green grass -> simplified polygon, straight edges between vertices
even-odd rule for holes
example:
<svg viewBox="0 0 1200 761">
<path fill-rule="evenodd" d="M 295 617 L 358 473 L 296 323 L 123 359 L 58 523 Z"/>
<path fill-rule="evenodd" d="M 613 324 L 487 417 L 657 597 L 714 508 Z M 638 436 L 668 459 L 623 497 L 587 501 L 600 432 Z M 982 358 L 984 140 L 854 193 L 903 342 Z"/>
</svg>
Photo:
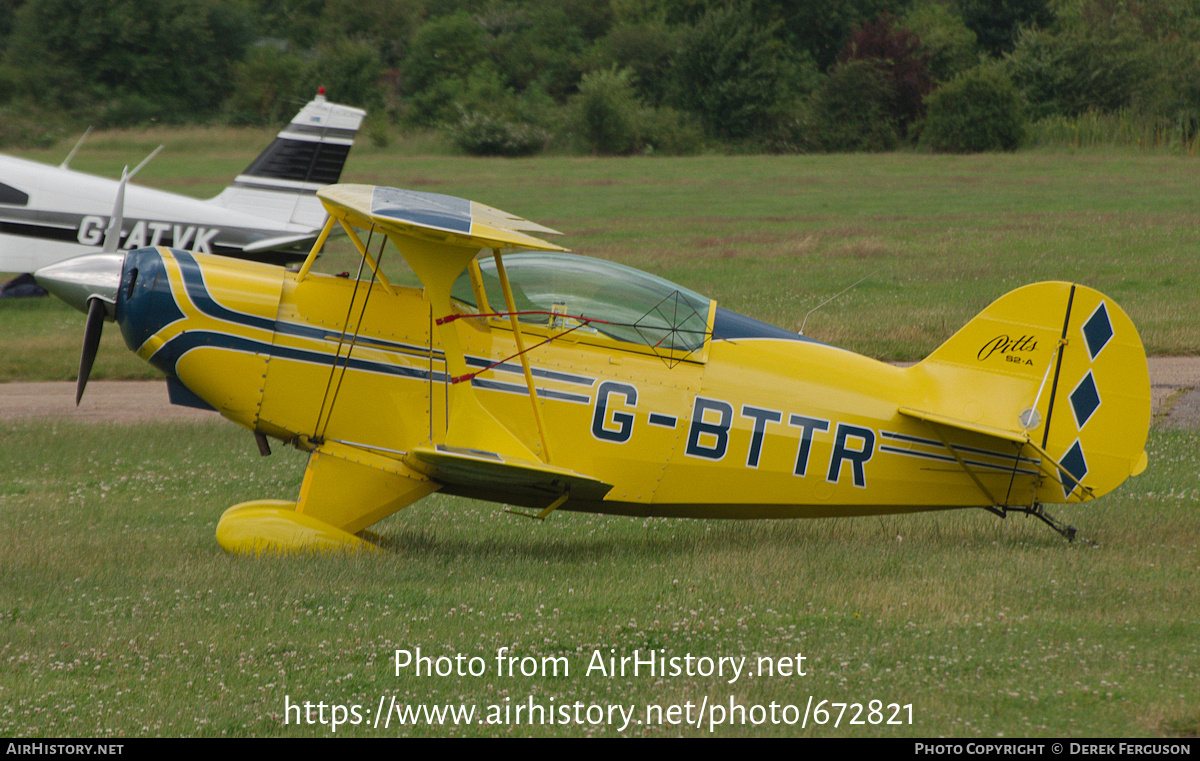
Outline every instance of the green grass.
<svg viewBox="0 0 1200 761">
<path fill-rule="evenodd" d="M 578 253 L 617 260 L 660 274 L 717 299 L 722 305 L 791 329 L 800 329 L 810 309 L 867 274 L 865 282 L 809 317 L 804 331 L 811 336 L 881 359 L 912 360 L 926 355 L 993 299 L 1024 283 L 1049 279 L 1076 280 L 1110 294 L 1132 315 L 1150 354 L 1200 353 L 1200 323 L 1192 315 L 1200 288 L 1196 251 L 1200 212 L 1195 196 L 1195 160 L 1168 155 L 1096 151 L 1062 155 L 1037 153 L 967 156 L 904 154 L 836 156 L 767 156 L 607 159 L 548 157 L 519 160 L 485 160 L 448 156 L 408 156 L 398 147 L 377 149 L 363 142 L 354 151 L 342 180 L 415 188 L 472 198 L 563 230 L 562 243 Z M 203 139 L 195 149 L 181 141 L 152 162 L 138 179 L 144 183 L 199 196 L 213 195 L 248 162 L 265 139 L 255 131 L 215 154 Z M 72 165 L 116 175 L 121 164 L 138 162 L 143 144 L 97 139 Z M 13 354 L 5 342 L 17 335 L 7 327 L 10 307 L 0 303 L 0 354 Z M 55 162 L 69 149 L 65 146 L 37 155 Z M 56 376 L 72 373 L 73 361 L 57 365 Z M 109 377 L 103 367 L 93 377 Z"/>
<path fill-rule="evenodd" d="M 295 496 L 304 462 L 295 451 L 258 458 L 249 435 L 217 422 L 198 425 L 91 426 L 32 422 L 5 426 L 0 477 L 0 736 L 329 735 L 329 727 L 284 725 L 284 700 L 377 707 L 380 694 L 402 702 L 505 706 L 521 703 L 656 705 L 691 703 L 806 706 L 807 700 L 912 704 L 911 726 L 720 726 L 716 736 L 1171 736 L 1196 730 L 1200 700 L 1200 603 L 1194 591 L 1199 557 L 1200 441 L 1195 433 L 1155 432 L 1148 472 L 1093 505 L 1064 507 L 1057 514 L 1080 527 L 1081 540 L 1071 545 L 1032 519 L 999 520 L 980 511 L 884 518 L 749 522 L 638 519 L 559 513 L 543 524 L 504 514 L 498 506 L 435 495 L 376 526 L 392 551 L 378 556 L 252 560 L 227 556 L 214 544 L 214 524 L 224 507 L 247 498 Z M 682 656 L 792 658 L 804 654 L 805 677 L 609 677 L 586 671 L 595 653 L 629 657 L 636 651 Z M 338 735 L 614 735 L 610 726 L 341 726 Z M 396 675 L 393 653 L 419 648 L 426 657 L 481 657 L 487 673 L 480 677 Z M 564 658 L 570 675 L 497 675 L 495 657 L 502 646 L 518 658 Z M 625 735 L 705 736 L 708 727 L 632 725 Z"/>
<path fill-rule="evenodd" d="M 82 343 L 85 315 L 55 298 L 0 300 L 0 323 L 3 327 L 0 336 L 0 383 L 21 380 L 74 380 L 77 376 Z M 107 324 L 91 377 L 113 379 L 141 379 L 161 377 L 161 373 L 127 349 L 116 326 Z"/>
</svg>

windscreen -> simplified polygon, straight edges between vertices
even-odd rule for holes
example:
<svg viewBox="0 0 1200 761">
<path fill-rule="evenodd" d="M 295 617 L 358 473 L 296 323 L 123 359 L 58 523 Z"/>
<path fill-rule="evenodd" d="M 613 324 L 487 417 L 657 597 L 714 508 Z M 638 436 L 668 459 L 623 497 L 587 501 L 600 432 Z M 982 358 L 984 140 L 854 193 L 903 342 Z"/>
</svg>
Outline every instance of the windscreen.
<svg viewBox="0 0 1200 761">
<path fill-rule="evenodd" d="M 520 320 L 527 323 L 555 326 L 571 323 L 571 318 L 584 318 L 588 328 L 613 339 L 647 345 L 659 349 L 690 352 L 704 345 L 711 300 L 662 278 L 616 263 L 569 254 L 529 252 L 506 255 L 503 260 L 512 289 L 516 310 Z M 478 261 L 489 306 L 493 311 L 505 311 L 505 302 L 494 260 L 487 256 Z M 478 307 L 468 274 L 464 273 L 455 284 L 451 295 L 465 303 Z"/>
</svg>

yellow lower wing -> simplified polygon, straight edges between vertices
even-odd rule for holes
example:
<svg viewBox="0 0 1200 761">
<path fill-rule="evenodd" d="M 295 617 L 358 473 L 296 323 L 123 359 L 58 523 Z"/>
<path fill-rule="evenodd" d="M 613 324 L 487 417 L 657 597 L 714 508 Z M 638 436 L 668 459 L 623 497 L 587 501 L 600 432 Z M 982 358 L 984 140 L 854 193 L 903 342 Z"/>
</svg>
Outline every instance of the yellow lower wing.
<svg viewBox="0 0 1200 761">
<path fill-rule="evenodd" d="M 599 501 L 611 490 L 612 485 L 587 475 L 541 462 L 530 462 L 489 452 L 437 445 L 415 448 L 404 461 L 410 466 L 442 484 L 446 490 L 533 506 L 544 504 L 547 497 L 555 499 L 565 494 L 586 501 Z"/>
</svg>

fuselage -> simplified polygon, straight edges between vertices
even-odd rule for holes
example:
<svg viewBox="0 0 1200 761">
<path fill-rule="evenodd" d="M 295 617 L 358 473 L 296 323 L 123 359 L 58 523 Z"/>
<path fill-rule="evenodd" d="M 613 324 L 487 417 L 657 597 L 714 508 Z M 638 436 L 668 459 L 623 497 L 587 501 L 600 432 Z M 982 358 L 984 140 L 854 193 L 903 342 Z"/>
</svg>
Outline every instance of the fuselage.
<svg viewBox="0 0 1200 761">
<path fill-rule="evenodd" d="M 452 378 L 424 291 L 315 273 L 303 279 L 280 267 L 153 247 L 127 255 L 115 312 L 127 345 L 223 415 L 249 429 L 306 448 L 331 440 L 393 458 L 443 439 L 453 414 L 451 384 L 468 382 L 484 411 L 548 464 L 593 476 L 613 486 L 602 499 L 570 499 L 563 508 L 629 514 L 749 518 L 853 515 L 987 505 L 990 500 L 929 427 L 899 412 L 901 405 L 917 403 L 936 385 L 921 366 L 897 368 L 710 306 L 704 340 L 686 352 L 664 352 L 655 346 L 555 317 L 529 317 L 519 325 L 526 346 L 529 359 L 544 431 L 537 428 L 509 317 L 468 316 L 453 323 L 472 378 Z M 1036 462 L 992 438 L 957 430 L 952 440 L 988 489 L 1014 503 L 1031 502 L 1039 482 Z M 443 487 L 452 493 L 517 504 L 545 504 L 499 482 L 485 487 Z M 459 314 L 481 313 L 480 304 L 455 303 Z"/>
<path fill-rule="evenodd" d="M 116 180 L 0 154 L 0 272 L 32 272 L 51 263 L 101 248 L 120 183 Z M 280 193 L 272 201 L 288 207 L 275 217 L 248 213 L 224 206 L 215 199 L 203 200 L 131 184 L 125 190 L 123 233 L 119 247 L 123 250 L 162 245 L 211 253 L 244 255 L 245 248 L 293 236 L 299 242 L 312 239 L 322 220 L 323 211 L 313 195 L 305 199 Z M 313 226 L 281 221 L 290 218 L 297 202 L 312 206 Z M 282 262 L 278 254 L 263 251 L 263 258 Z M 285 256 L 295 260 L 295 252 Z"/>
</svg>

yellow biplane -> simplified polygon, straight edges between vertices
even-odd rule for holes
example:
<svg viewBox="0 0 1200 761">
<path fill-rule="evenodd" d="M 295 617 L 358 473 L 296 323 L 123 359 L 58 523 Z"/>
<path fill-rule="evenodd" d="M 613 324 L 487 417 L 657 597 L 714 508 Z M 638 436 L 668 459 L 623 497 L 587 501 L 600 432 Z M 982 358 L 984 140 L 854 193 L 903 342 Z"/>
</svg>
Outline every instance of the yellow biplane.
<svg viewBox="0 0 1200 761">
<path fill-rule="evenodd" d="M 709 298 L 631 267 L 569 254 L 538 237 L 555 231 L 474 202 L 442 195 L 374 186 L 335 185 L 317 193 L 331 218 L 299 271 L 163 247 L 82 256 L 39 271 L 42 284 L 89 314 L 80 379 L 81 394 L 103 319 L 116 320 L 130 349 L 165 372 L 174 402 L 210 407 L 253 432 L 264 454 L 273 438 L 310 453 L 297 501 L 261 500 L 230 507 L 217 525 L 217 540 L 229 551 L 249 554 L 372 547 L 365 528 L 435 491 L 530 507 L 540 519 L 557 509 L 637 515 L 719 518 L 834 517 L 973 507 L 1035 515 L 1068 536 L 1074 532 L 1046 515 L 1043 504 L 1092 500 L 1144 469 L 1151 400 L 1145 354 L 1134 324 L 1113 301 L 1086 286 L 1062 282 L 1031 284 L 1001 297 L 922 362 L 903 368 L 881 363 L 720 308 Z M 345 229 L 361 260 L 357 275 L 320 274 L 312 267 L 335 224 Z M 406 287 L 387 278 L 384 262 L 397 255 L 407 262 L 420 284 Z"/>
</svg>

